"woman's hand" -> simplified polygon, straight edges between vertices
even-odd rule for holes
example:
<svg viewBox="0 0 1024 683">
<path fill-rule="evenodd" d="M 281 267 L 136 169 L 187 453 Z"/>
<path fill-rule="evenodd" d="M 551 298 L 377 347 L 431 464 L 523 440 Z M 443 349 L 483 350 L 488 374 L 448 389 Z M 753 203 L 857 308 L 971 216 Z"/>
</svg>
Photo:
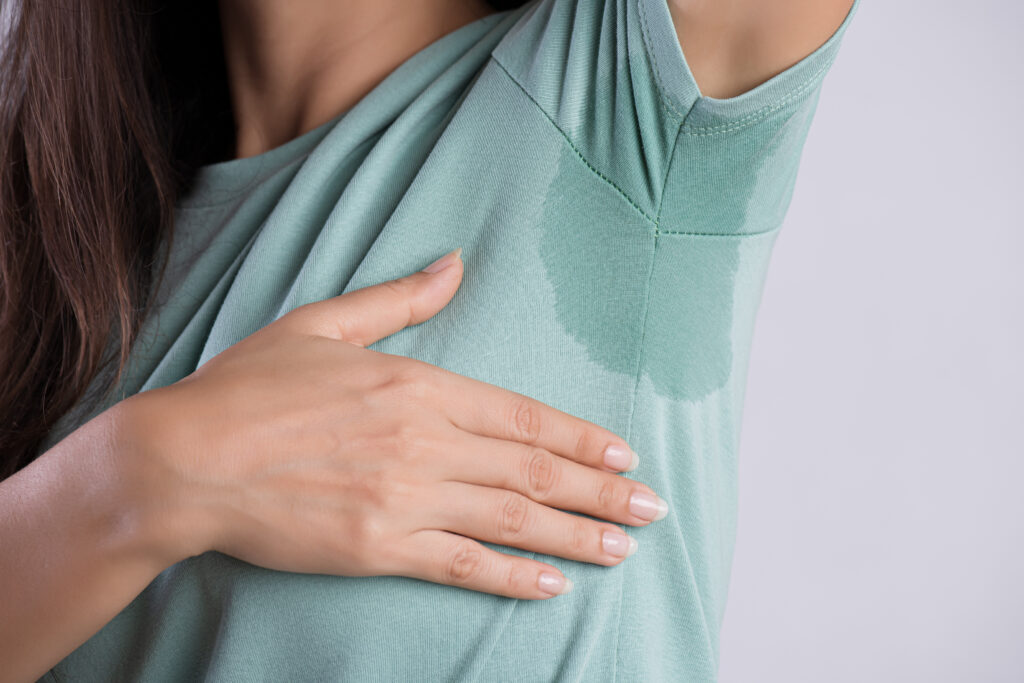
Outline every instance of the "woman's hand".
<svg viewBox="0 0 1024 683">
<path fill-rule="evenodd" d="M 179 559 L 214 549 L 268 569 L 347 576 L 400 575 L 518 598 L 545 598 L 559 593 L 560 572 L 546 563 L 493 551 L 474 539 L 605 565 L 618 564 L 632 545 L 615 525 L 556 510 L 562 508 L 629 525 L 644 525 L 668 512 L 649 487 L 614 473 L 629 466 L 631 452 L 621 438 L 605 429 L 519 394 L 410 358 L 364 349 L 365 345 L 433 316 L 448 302 L 462 280 L 462 261 L 452 252 L 448 267 L 434 274 L 425 271 L 298 308 L 216 356 L 186 378 L 170 386 L 138 394 L 122 403 L 129 428 L 130 458 L 149 517 L 174 544 Z M 621 450 L 613 469 L 604 460 L 607 447 Z"/>
</svg>

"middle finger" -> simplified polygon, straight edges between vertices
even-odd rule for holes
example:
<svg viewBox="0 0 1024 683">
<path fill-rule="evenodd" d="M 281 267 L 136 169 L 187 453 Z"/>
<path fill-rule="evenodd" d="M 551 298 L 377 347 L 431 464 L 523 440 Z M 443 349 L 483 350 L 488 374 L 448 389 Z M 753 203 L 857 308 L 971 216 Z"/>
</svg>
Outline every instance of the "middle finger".
<svg viewBox="0 0 1024 683">
<path fill-rule="evenodd" d="M 649 486 L 619 474 L 605 472 L 557 455 L 541 447 L 456 430 L 441 473 L 446 479 L 516 491 L 537 502 L 554 507 L 581 512 L 596 517 L 634 526 L 646 525 L 667 515 L 668 506 Z"/>
</svg>

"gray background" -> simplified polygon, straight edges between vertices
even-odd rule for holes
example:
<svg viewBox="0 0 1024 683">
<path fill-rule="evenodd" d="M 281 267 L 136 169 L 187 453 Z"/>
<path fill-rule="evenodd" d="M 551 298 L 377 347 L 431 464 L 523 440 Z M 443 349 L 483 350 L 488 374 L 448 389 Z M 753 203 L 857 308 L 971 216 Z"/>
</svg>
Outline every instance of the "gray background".
<svg viewBox="0 0 1024 683">
<path fill-rule="evenodd" d="M 1007 0 L 954 1 L 864 0 L 825 83 L 807 143 L 792 204 L 775 248 L 755 331 L 741 441 L 739 530 L 721 646 L 722 683 L 888 681 L 1024 681 L 1024 424 L 1024 216 L 1024 137 L 1020 129 L 1024 99 L 1024 4 Z"/>
</svg>

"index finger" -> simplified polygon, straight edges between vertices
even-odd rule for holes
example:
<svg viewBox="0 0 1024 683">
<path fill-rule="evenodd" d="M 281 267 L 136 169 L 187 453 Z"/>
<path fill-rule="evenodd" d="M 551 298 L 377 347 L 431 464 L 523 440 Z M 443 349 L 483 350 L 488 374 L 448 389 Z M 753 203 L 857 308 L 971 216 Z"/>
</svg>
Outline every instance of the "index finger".
<svg viewBox="0 0 1024 683">
<path fill-rule="evenodd" d="M 638 459 L 625 440 L 609 430 L 520 393 L 496 385 L 471 378 L 430 365 L 439 371 L 433 378 L 435 391 L 442 393 L 441 410 L 456 427 L 479 435 L 514 441 L 543 448 L 555 454 L 598 469 L 616 472 L 631 471 L 636 468 Z"/>
</svg>

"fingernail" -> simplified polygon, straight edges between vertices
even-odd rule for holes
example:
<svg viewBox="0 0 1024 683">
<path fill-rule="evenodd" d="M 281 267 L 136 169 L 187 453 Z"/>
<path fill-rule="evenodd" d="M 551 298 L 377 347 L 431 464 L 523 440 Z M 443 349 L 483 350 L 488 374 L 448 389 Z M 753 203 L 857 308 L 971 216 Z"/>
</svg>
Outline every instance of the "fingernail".
<svg viewBox="0 0 1024 683">
<path fill-rule="evenodd" d="M 630 511 L 635 515 L 643 519 L 654 521 L 663 519 L 668 513 L 668 506 L 667 502 L 657 496 L 638 491 L 633 493 L 630 499 Z"/>
<path fill-rule="evenodd" d="M 634 538 L 622 533 L 610 531 L 605 531 L 602 537 L 603 549 L 609 554 L 620 557 L 627 557 L 633 554 L 636 550 L 638 546 L 638 542 Z"/>
<path fill-rule="evenodd" d="M 433 273 L 437 273 L 454 264 L 459 257 L 462 251 L 462 247 L 458 247 L 458 248 L 441 257 L 423 269 L 424 272 Z"/>
<path fill-rule="evenodd" d="M 635 470 L 638 464 L 638 455 L 630 449 L 619 445 L 609 445 L 604 452 L 604 463 L 608 467 L 622 471 L 631 471 Z"/>
<path fill-rule="evenodd" d="M 551 595 L 557 595 L 567 593 L 573 589 L 573 582 L 566 577 L 548 572 L 542 572 L 539 576 L 538 581 L 538 585 L 541 590 Z"/>
</svg>

